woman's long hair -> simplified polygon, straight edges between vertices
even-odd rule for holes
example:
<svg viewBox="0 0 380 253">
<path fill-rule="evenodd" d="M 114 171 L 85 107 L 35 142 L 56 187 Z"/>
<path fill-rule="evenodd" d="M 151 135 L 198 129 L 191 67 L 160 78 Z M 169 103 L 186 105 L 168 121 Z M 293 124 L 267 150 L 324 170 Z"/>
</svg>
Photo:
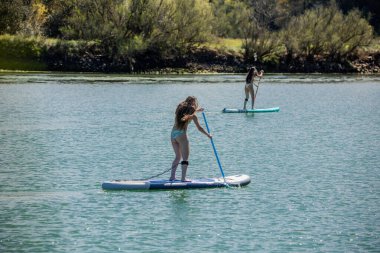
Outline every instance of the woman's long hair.
<svg viewBox="0 0 380 253">
<path fill-rule="evenodd" d="M 188 96 L 185 101 L 186 102 L 190 105 L 192 105 L 195 109 L 199 109 L 197 108 L 199 107 L 197 98 L 194 96 Z"/>
<path fill-rule="evenodd" d="M 193 104 L 186 102 L 182 102 L 177 106 L 176 113 L 175 121 L 176 123 L 176 127 L 179 129 L 184 129 L 186 124 L 188 120 L 186 116 L 189 116 L 195 113 L 195 108 L 193 105 Z"/>
<path fill-rule="evenodd" d="M 253 77 L 256 75 L 257 75 L 257 71 L 255 67 L 251 67 L 246 77 L 246 82 L 247 84 L 252 82 Z"/>
</svg>

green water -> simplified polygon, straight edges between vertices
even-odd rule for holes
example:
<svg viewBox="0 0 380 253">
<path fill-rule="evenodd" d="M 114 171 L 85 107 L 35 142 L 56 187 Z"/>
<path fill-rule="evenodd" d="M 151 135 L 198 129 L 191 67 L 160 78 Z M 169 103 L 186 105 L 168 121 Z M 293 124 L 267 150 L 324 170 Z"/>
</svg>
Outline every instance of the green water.
<svg viewBox="0 0 380 253">
<path fill-rule="evenodd" d="M 53 74 L 0 74 L 0 252 L 216 252 L 379 252 L 380 246 L 380 77 L 329 75 L 267 75 L 261 84 L 257 98 L 257 108 L 280 107 L 280 112 L 251 115 L 220 113 L 224 107 L 241 108 L 243 103 L 244 75 L 133 76 L 115 75 Z M 249 174 L 253 181 L 246 187 L 235 189 L 117 192 L 105 192 L 100 189 L 103 180 L 144 178 L 166 170 L 174 157 L 169 138 L 176 105 L 188 95 L 195 95 L 206 110 L 207 118 L 226 175 Z M 188 177 L 214 177 L 220 174 L 209 140 L 190 124 L 189 133 L 191 149 Z"/>
</svg>

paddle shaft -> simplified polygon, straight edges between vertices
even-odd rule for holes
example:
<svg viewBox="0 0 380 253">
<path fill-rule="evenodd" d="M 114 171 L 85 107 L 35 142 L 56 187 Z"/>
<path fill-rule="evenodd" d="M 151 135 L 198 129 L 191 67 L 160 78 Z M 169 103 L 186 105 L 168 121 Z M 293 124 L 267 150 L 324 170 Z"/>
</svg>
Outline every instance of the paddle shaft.
<svg viewBox="0 0 380 253">
<path fill-rule="evenodd" d="M 261 82 L 261 76 L 258 82 L 256 92 L 254 97 L 254 101 L 253 99 L 254 103 L 256 102 L 256 97 L 258 92 L 259 86 L 260 80 Z"/>
<path fill-rule="evenodd" d="M 210 138 L 211 142 L 215 156 L 216 156 L 216 158 L 219 168 L 225 182 L 225 177 L 220 161 L 216 148 L 214 143 L 213 138 Z M 210 135 L 210 130 L 208 125 L 206 117 L 204 112 L 202 112 L 202 113 L 205 123 L 207 130 L 207 131 Z"/>
</svg>

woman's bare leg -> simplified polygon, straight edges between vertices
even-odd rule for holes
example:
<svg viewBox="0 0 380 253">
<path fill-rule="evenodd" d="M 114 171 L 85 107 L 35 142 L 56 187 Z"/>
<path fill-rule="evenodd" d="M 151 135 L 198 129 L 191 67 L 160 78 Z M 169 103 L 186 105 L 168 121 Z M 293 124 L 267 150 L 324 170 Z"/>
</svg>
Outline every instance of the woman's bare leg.
<svg viewBox="0 0 380 253">
<path fill-rule="evenodd" d="M 182 171 L 181 181 L 186 181 L 186 177 L 188 165 L 189 154 L 190 152 L 189 143 L 186 134 L 180 136 L 175 139 L 179 142 L 180 150 L 182 157 L 182 161 L 181 167 Z M 187 162 L 187 164 L 185 163 L 182 162 L 186 162 Z"/>
<path fill-rule="evenodd" d="M 243 109 L 246 110 L 246 105 L 248 101 L 249 95 L 249 90 L 246 86 L 244 90 L 245 90 L 245 96 L 244 105 Z"/>
<path fill-rule="evenodd" d="M 171 141 L 173 149 L 175 153 L 175 159 L 173 161 L 171 169 L 171 175 L 169 180 L 175 180 L 175 178 L 176 170 L 181 159 L 181 157 L 180 144 L 176 141 L 171 140 L 173 141 Z"/>
<path fill-rule="evenodd" d="M 255 94 L 253 86 L 250 86 L 250 90 L 248 91 L 250 91 L 251 99 L 251 108 L 254 109 L 255 98 Z"/>
</svg>

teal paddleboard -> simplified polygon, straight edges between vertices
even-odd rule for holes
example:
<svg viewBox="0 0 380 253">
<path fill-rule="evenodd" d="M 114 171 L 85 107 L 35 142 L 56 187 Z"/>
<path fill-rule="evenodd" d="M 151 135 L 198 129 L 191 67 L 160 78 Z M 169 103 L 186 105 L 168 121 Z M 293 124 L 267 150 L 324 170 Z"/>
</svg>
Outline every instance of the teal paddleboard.
<svg viewBox="0 0 380 253">
<path fill-rule="evenodd" d="M 277 112 L 281 109 L 278 107 L 273 107 L 273 108 L 255 109 L 246 109 L 248 110 L 240 109 L 234 109 L 224 108 L 222 112 L 225 113 L 264 113 L 273 112 Z"/>
</svg>

